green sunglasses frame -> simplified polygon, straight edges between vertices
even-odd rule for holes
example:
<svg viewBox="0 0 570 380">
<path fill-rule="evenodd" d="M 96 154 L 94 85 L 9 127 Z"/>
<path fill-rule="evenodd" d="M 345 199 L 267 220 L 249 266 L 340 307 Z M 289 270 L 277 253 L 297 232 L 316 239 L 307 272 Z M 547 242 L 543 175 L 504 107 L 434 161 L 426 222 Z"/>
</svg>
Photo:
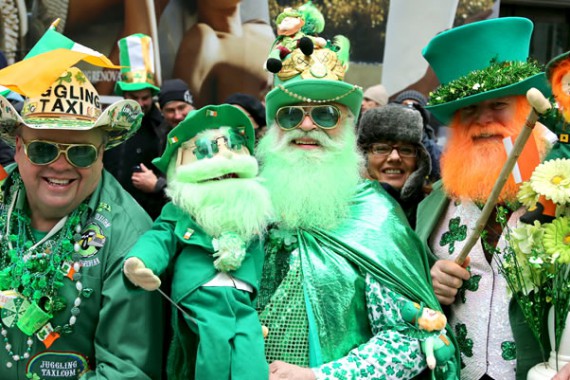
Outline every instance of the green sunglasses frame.
<svg viewBox="0 0 570 380">
<path fill-rule="evenodd" d="M 64 154 L 67 161 L 73 166 L 79 168 L 88 168 L 92 166 L 97 160 L 99 156 L 99 150 L 102 145 L 98 147 L 92 144 L 73 144 L 61 143 L 50 141 L 37 139 L 26 142 L 22 137 L 22 141 L 25 153 L 31 163 L 42 166 L 50 164 L 54 162 L 63 154 Z M 29 145 L 35 143 L 44 143 L 53 146 L 57 148 L 57 153 L 55 157 L 51 160 L 47 162 L 43 163 L 38 163 L 33 161 L 30 157 L 28 153 L 28 149 Z M 95 155 L 93 161 L 89 165 L 85 166 L 78 165 L 70 158 L 68 153 L 70 149 L 76 147 L 92 147 L 95 151 Z"/>
<path fill-rule="evenodd" d="M 310 116 L 309 117 L 315 125 L 321 129 L 328 130 L 334 129 L 339 125 L 342 118 L 342 114 L 340 110 L 337 106 L 330 104 L 323 104 L 319 105 L 295 106 L 284 106 L 279 108 L 276 113 L 275 118 L 276 123 L 282 130 L 289 131 L 299 127 L 302 123 L 306 116 Z M 317 108 L 321 108 L 324 107 L 330 107 L 336 110 L 338 117 L 336 122 L 333 126 L 329 127 L 325 127 L 318 123 L 313 117 L 312 112 Z M 279 120 L 279 115 L 281 111 L 286 109 L 300 109 L 303 113 L 303 115 L 295 126 L 288 128 L 282 126 Z"/>
<path fill-rule="evenodd" d="M 218 140 L 223 139 L 225 144 L 229 150 L 238 150 L 245 146 L 246 146 L 246 142 L 245 137 L 238 133 L 232 132 L 229 133 L 229 136 L 220 136 L 214 139 L 209 139 L 204 137 L 195 141 L 194 145 L 189 148 L 192 148 L 192 154 L 199 160 L 207 158 L 211 158 L 219 152 Z M 207 154 L 202 154 L 197 151 L 201 148 L 196 145 L 197 141 L 208 140 L 209 144 L 205 145 L 209 148 Z"/>
</svg>

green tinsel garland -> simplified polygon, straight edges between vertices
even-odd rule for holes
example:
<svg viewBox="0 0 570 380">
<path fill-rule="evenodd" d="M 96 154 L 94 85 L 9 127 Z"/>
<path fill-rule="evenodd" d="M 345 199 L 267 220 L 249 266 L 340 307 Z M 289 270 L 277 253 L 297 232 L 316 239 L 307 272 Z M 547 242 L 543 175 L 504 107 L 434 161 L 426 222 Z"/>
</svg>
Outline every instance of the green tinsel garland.
<svg viewBox="0 0 570 380">
<path fill-rule="evenodd" d="M 451 102 L 456 100 L 510 85 L 526 79 L 543 71 L 543 67 L 535 60 L 529 58 L 526 62 L 499 62 L 495 59 L 491 60 L 490 64 L 487 68 L 473 71 L 466 75 L 450 82 L 446 85 L 442 85 L 430 94 L 429 105 L 432 106 Z"/>
</svg>

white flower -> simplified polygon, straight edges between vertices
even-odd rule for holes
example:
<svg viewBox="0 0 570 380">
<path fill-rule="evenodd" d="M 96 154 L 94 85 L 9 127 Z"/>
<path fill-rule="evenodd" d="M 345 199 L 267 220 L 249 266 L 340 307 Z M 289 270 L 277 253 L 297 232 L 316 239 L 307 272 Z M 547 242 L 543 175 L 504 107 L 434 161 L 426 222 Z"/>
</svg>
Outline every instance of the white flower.
<svg viewBox="0 0 570 380">
<path fill-rule="evenodd" d="M 557 204 L 562 204 L 570 202 L 570 159 L 554 159 L 540 164 L 534 171 L 530 180 L 532 189 Z"/>
<path fill-rule="evenodd" d="M 526 255 L 531 254 L 532 249 L 541 248 L 542 238 L 544 232 L 541 225 L 539 221 L 534 221 L 534 224 L 532 225 L 521 223 L 518 227 L 511 230 L 510 235 L 510 240 L 512 245 L 515 250 Z"/>
</svg>

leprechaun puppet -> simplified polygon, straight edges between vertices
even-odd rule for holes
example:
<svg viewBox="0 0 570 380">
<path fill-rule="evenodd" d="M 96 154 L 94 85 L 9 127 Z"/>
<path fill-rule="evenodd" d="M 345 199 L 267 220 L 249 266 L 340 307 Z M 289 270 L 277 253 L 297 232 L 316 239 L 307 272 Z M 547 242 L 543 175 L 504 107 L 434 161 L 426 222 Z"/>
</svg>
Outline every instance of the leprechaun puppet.
<svg viewBox="0 0 570 380">
<path fill-rule="evenodd" d="M 130 252 L 124 264 L 124 273 L 131 282 L 149 291 L 157 289 L 161 283 L 159 276 L 172 264 L 172 298 L 178 307 L 173 317 L 174 337 L 170 350 L 169 371 L 171 378 L 225 379 L 268 379 L 268 365 L 265 358 L 262 328 L 253 305 L 257 293 L 263 262 L 263 254 L 260 237 L 264 232 L 271 213 L 270 199 L 265 189 L 257 180 L 258 164 L 253 156 L 254 130 L 249 118 L 238 108 L 227 105 L 209 106 L 191 112 L 168 136 L 168 144 L 162 156 L 152 162 L 167 175 L 167 193 L 171 199 L 155 222 L 152 229 L 143 235 Z"/>
</svg>

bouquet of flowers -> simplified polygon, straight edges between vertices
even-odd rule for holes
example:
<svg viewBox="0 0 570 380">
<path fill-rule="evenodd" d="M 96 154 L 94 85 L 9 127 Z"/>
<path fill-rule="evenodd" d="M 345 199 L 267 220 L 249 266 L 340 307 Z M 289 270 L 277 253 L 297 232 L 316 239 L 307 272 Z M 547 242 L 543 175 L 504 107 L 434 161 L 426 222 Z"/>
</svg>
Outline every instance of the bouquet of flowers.
<svg viewBox="0 0 570 380">
<path fill-rule="evenodd" d="M 539 164 L 528 181 L 522 184 L 517 199 L 529 210 L 545 203 L 550 203 L 555 210 L 555 216 L 548 222 L 535 220 L 532 225 L 519 222 L 515 228 L 509 229 L 506 225 L 506 210 L 498 210 L 498 220 L 507 230 L 508 247 L 495 255 L 499 267 L 537 340 L 541 343 L 541 349 L 544 355 L 542 344 L 546 321 L 545 316 L 550 308 L 554 308 L 555 324 L 555 350 L 558 351 L 570 305 L 570 159 L 555 159 Z"/>
</svg>

